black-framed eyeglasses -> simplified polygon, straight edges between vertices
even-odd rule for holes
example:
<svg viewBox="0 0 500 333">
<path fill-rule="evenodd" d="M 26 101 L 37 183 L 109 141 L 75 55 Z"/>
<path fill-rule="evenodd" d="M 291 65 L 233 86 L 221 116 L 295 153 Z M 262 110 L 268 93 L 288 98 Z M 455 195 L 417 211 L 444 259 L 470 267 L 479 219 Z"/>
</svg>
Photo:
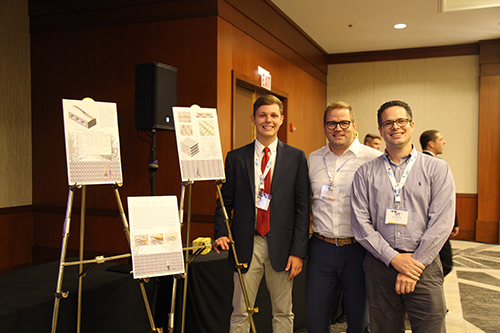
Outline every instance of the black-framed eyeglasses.
<svg viewBox="0 0 500 333">
<path fill-rule="evenodd" d="M 405 118 L 399 118 L 399 119 L 392 121 L 394 120 L 388 120 L 384 122 L 380 125 L 383 129 L 388 129 L 393 127 L 395 123 L 400 127 L 405 127 L 410 121 L 409 119 Z"/>
<path fill-rule="evenodd" d="M 345 129 L 344 130 L 349 128 L 352 121 L 350 121 L 344 120 L 339 122 L 333 121 L 329 121 L 325 123 L 326 127 L 330 130 L 333 130 L 339 125 L 341 129 Z"/>
</svg>

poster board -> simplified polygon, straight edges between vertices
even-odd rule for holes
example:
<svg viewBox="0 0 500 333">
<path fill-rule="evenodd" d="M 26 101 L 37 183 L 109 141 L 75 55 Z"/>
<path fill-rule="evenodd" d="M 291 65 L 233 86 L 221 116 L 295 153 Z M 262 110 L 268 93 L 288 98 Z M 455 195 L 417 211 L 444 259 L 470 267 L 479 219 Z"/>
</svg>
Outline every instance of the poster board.
<svg viewBox="0 0 500 333">
<path fill-rule="evenodd" d="M 118 127 L 117 108 L 116 103 L 96 102 L 89 98 L 82 100 L 62 99 L 65 137 L 68 183 L 69 185 L 80 184 L 104 184 L 123 183 Z"/>
<path fill-rule="evenodd" d="M 195 180 L 208 180 L 225 179 L 224 168 L 220 138 L 216 109 L 212 108 L 201 108 L 197 105 L 189 108 L 185 107 L 173 107 L 174 122 L 182 181 Z"/>
<path fill-rule="evenodd" d="M 179 215 L 176 196 L 145 196 L 143 197 L 127 197 L 128 204 L 130 231 L 130 246 L 131 248 L 133 275 L 135 279 L 184 273 L 184 259 L 182 251 L 182 243 L 180 229 Z"/>
</svg>

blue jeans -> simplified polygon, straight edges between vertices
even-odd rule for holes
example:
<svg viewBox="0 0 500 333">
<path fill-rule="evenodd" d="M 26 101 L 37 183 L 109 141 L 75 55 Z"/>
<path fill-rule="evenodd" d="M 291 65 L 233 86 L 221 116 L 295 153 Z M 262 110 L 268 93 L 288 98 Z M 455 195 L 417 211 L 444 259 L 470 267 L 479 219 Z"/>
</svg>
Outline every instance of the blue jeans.
<svg viewBox="0 0 500 333">
<path fill-rule="evenodd" d="M 323 241 L 314 236 L 309 239 L 306 278 L 307 333 L 330 333 L 330 318 L 334 307 L 337 302 L 336 296 L 340 287 L 344 292 L 343 303 L 347 319 L 348 333 L 361 333 L 370 332 L 368 306 L 365 288 L 365 275 L 363 269 L 363 262 L 367 251 L 358 243 L 340 246 Z"/>
</svg>

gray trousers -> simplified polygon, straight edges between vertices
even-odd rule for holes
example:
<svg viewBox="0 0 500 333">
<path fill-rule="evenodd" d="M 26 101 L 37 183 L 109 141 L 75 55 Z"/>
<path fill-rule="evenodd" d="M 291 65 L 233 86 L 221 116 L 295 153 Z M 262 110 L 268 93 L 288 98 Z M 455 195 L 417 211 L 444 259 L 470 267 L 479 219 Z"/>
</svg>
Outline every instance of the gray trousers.
<svg viewBox="0 0 500 333">
<path fill-rule="evenodd" d="M 416 285 L 414 293 L 398 295 L 395 290 L 396 279 L 398 272 L 391 266 L 387 266 L 368 252 L 363 265 L 366 277 L 366 288 L 370 312 L 371 333 L 394 333 L 405 332 L 405 313 L 407 311 L 413 333 L 446 333 L 445 319 L 446 309 L 443 287 L 443 272 L 439 256 L 425 269 Z"/>
</svg>

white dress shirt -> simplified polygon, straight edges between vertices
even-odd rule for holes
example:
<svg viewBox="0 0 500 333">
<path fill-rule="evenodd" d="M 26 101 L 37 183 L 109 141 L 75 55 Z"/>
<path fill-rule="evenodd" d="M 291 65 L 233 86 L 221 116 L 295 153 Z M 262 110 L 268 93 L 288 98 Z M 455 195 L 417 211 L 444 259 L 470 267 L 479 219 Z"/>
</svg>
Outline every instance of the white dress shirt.
<svg viewBox="0 0 500 333">
<path fill-rule="evenodd" d="M 381 152 L 372 148 L 362 145 L 356 137 L 349 148 L 345 150 L 343 154 L 339 156 L 335 155 L 327 145 L 311 153 L 308 158 L 309 170 L 309 176 L 311 185 L 312 197 L 312 230 L 321 235 L 330 238 L 349 238 L 354 236 L 351 229 L 350 208 L 350 201 L 351 187 L 353 176 L 357 169 L 364 163 L 381 155 Z M 341 190 L 338 199 L 334 201 L 328 198 L 321 198 L 321 192 L 324 185 L 330 185 Z"/>
<path fill-rule="evenodd" d="M 264 151 L 265 146 L 256 139 L 255 141 L 254 164 L 255 193 L 255 202 L 257 202 L 257 198 L 259 193 L 260 187 L 261 164 L 264 154 L 263 149 Z M 271 184 L 272 182 L 272 178 L 276 160 L 278 139 L 274 140 L 268 147 L 270 149 L 269 154 L 271 164 L 269 173 L 271 177 Z"/>
</svg>

